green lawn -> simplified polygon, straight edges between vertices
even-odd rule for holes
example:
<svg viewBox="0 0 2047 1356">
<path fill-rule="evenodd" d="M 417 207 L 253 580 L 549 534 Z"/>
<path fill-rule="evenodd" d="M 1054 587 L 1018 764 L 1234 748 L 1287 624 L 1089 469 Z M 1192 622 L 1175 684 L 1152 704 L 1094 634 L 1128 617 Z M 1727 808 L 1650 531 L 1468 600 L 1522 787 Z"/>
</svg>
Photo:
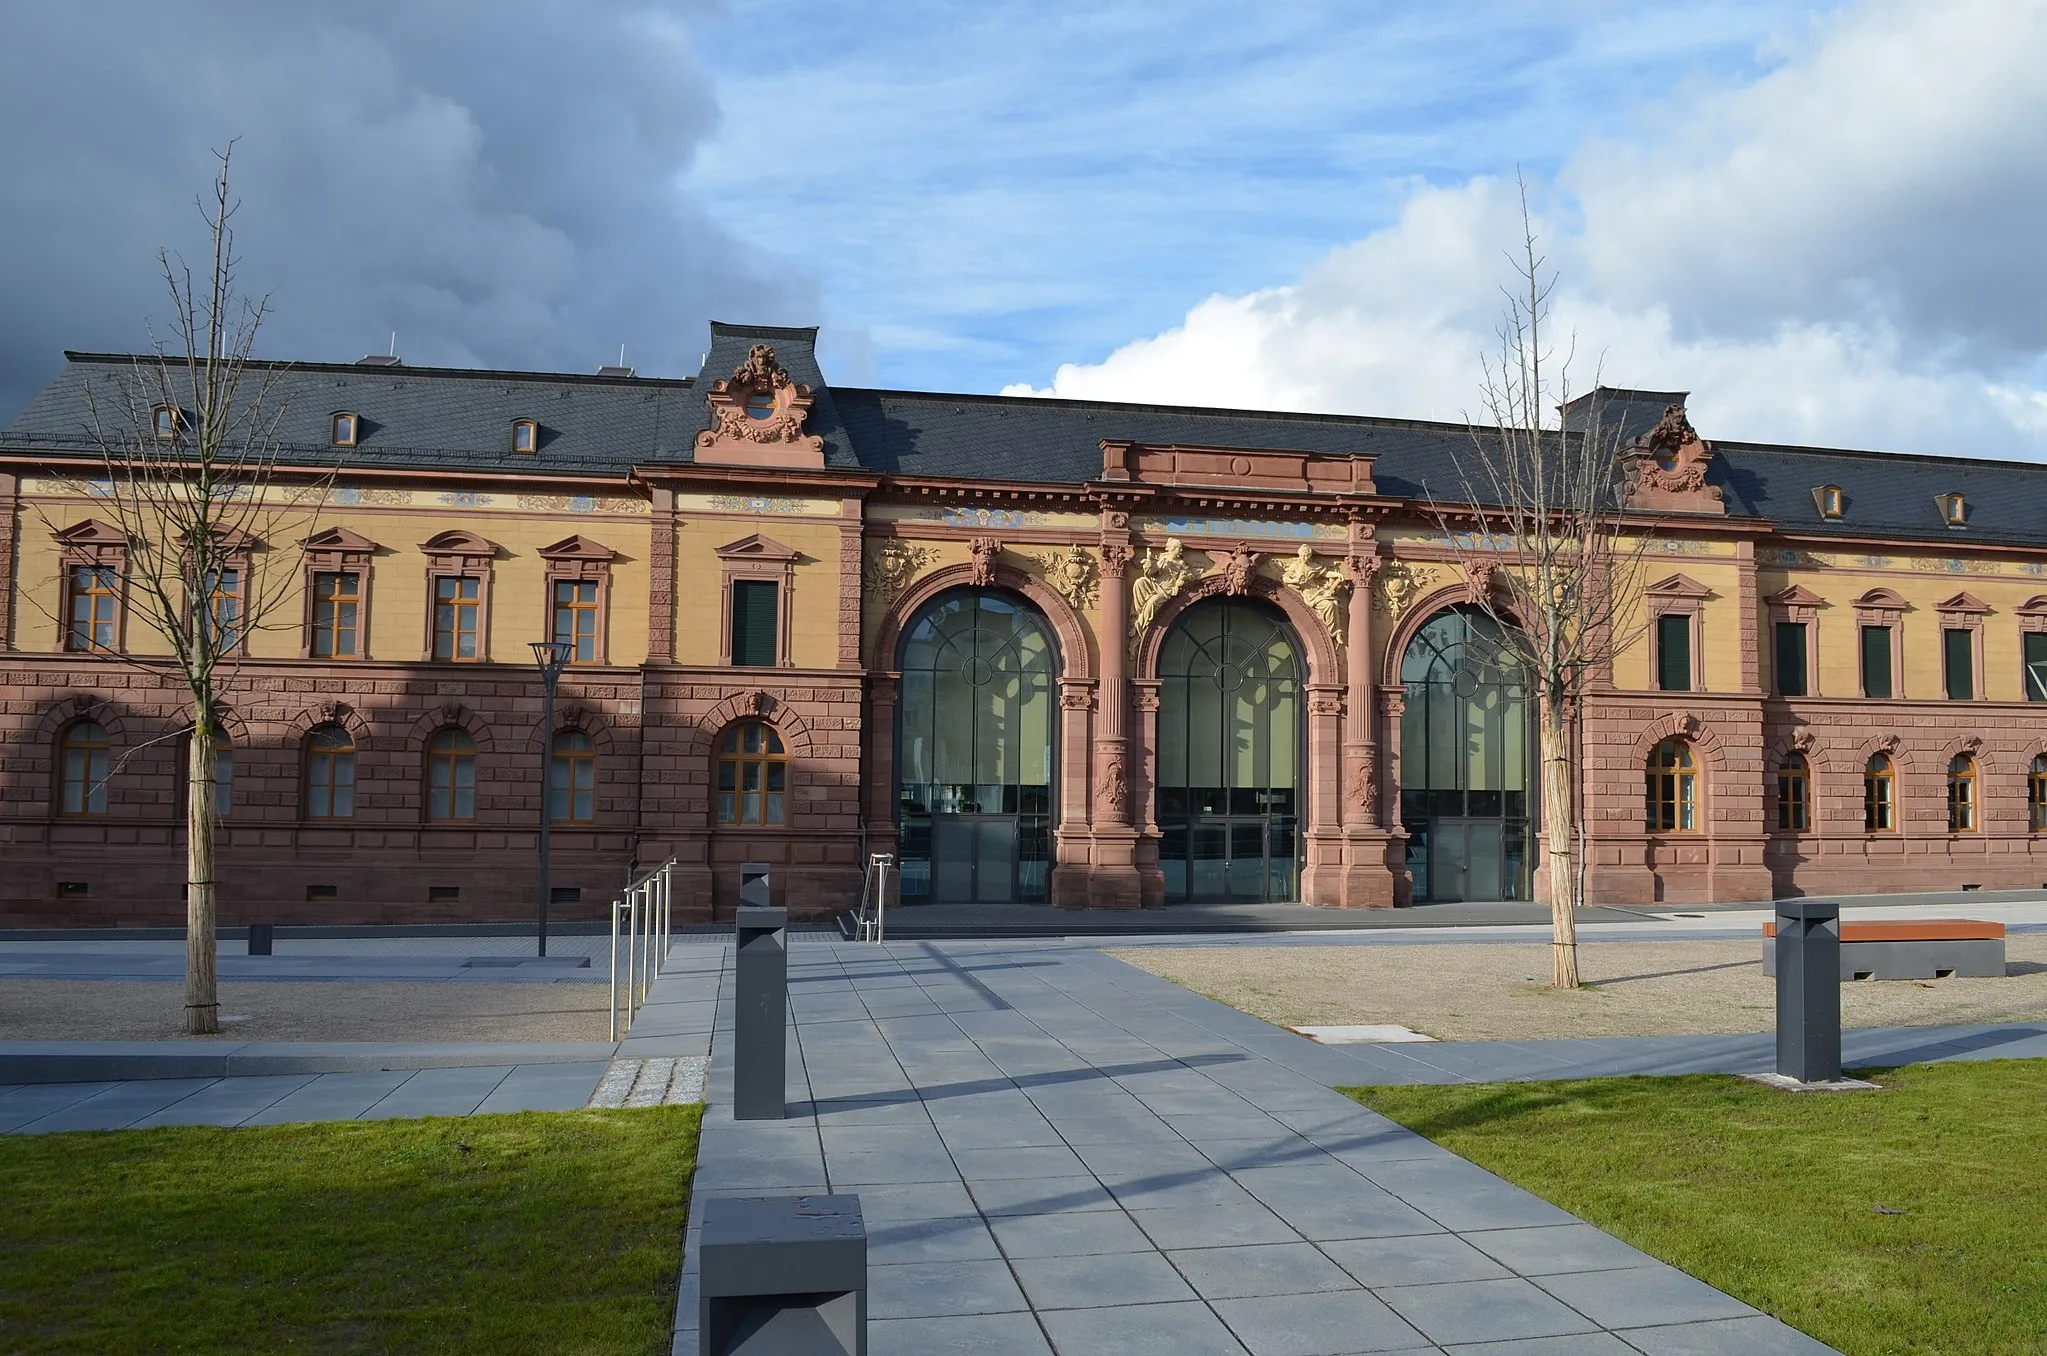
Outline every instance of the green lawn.
<svg viewBox="0 0 2047 1356">
<path fill-rule="evenodd" d="M 2047 1060 L 1924 1064 L 1871 1074 L 1883 1092 L 1790 1095 L 1733 1077 L 1630 1078 L 1452 1087 L 1371 1087 L 1345 1090 L 1356 1100 L 1622 1238 L 1852 1356 L 2047 1352 Z"/>
<path fill-rule="evenodd" d="M 666 1353 L 701 1109 L 674 1107 L 232 1129 L 188 1128 L 0 1137 L 0 1350 L 10 1353 L 280 1352 Z"/>
</svg>

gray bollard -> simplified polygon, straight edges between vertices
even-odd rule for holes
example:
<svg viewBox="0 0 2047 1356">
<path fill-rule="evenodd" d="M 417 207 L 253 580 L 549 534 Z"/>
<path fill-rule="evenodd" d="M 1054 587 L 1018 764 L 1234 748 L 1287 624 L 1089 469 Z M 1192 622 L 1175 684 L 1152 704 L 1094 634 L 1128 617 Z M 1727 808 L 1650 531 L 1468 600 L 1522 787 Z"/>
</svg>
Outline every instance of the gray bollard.
<svg viewBox="0 0 2047 1356">
<path fill-rule="evenodd" d="M 703 1356 L 791 1356 L 797 1352 L 824 1356 L 867 1356 L 867 1242 L 858 1195 L 774 1198 L 712 1198 L 705 1202 L 700 1241 L 699 1353 Z"/>
<path fill-rule="evenodd" d="M 767 867 L 749 863 L 742 868 L 741 904 L 736 915 L 734 1068 L 733 1114 L 736 1120 L 782 1119 L 786 1117 L 787 910 L 767 907 L 768 884 Z"/>
<path fill-rule="evenodd" d="M 1775 961 L 1777 992 L 1777 1074 L 1804 1083 L 1836 1081 L 1841 1077 L 1840 952 L 1838 905 L 1823 900 L 1781 900 L 1776 903 Z"/>
<path fill-rule="evenodd" d="M 273 954 L 273 936 L 274 924 L 248 924 L 247 937 L 247 954 L 253 956 L 269 956 Z"/>
</svg>

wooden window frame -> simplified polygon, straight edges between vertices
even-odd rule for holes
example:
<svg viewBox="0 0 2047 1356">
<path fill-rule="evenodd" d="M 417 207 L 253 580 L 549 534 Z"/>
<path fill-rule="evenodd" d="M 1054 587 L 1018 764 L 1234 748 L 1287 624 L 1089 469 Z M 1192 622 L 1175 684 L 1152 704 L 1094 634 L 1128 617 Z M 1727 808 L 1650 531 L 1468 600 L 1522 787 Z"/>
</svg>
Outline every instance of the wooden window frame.
<svg viewBox="0 0 2047 1356">
<path fill-rule="evenodd" d="M 1941 697 L 1951 701 L 1987 701 L 1983 638 L 1985 617 L 1990 610 L 1987 605 L 1967 592 L 1960 592 L 1935 605 L 1941 632 Z M 1953 698 L 1948 695 L 1947 649 L 1945 633 L 1952 630 L 1968 632 L 1971 658 L 1971 695 L 1967 698 Z"/>
<path fill-rule="evenodd" d="M 1689 740 L 1674 735 L 1661 740 L 1651 749 L 1645 762 L 1645 830 L 1651 837 L 1690 836 L 1701 832 L 1698 759 Z M 1659 761 L 1666 746 L 1673 750 L 1673 761 L 1667 764 Z M 1671 827 L 1662 827 L 1662 810 L 1667 806 L 1670 811 Z M 1662 795 L 1661 779 L 1670 780 L 1671 797 Z M 1690 825 L 1683 823 L 1688 816 Z"/>
<path fill-rule="evenodd" d="M 510 450 L 513 455 L 524 457 L 538 457 L 541 427 L 537 420 L 529 418 L 520 418 L 512 421 Z M 527 435 L 528 445 L 523 448 L 519 445 L 522 433 Z"/>
<path fill-rule="evenodd" d="M 1845 497 L 1841 488 L 1833 484 L 1813 488 L 1812 493 L 1816 507 L 1821 518 L 1828 521 L 1837 521 L 1844 518 Z"/>
<path fill-rule="evenodd" d="M 1771 629 L 1771 687 L 1775 696 L 1784 697 L 1778 663 L 1777 628 L 1778 624 L 1793 624 L 1805 627 L 1805 650 L 1804 693 L 1790 699 L 1816 698 L 1820 696 L 1819 677 L 1819 610 L 1826 605 L 1824 599 L 1801 585 L 1793 584 L 1766 599 Z"/>
<path fill-rule="evenodd" d="M 158 403 L 152 406 L 150 420 L 151 434 L 156 441 L 173 441 L 183 434 L 189 425 L 182 407 L 170 404 Z M 170 427 L 166 429 L 163 425 L 168 414 Z"/>
<path fill-rule="evenodd" d="M 1960 492 L 1946 492 L 1935 496 L 1935 504 L 1937 512 L 1945 526 L 1951 529 L 1966 528 L 1969 509 L 1965 495 Z"/>
<path fill-rule="evenodd" d="M 1781 756 L 1776 770 L 1777 834 L 1798 835 L 1812 833 L 1812 778 L 1810 761 L 1805 755 L 1794 750 Z M 1795 783 L 1800 789 L 1796 797 L 1786 797 L 1787 784 Z M 1798 814 L 1786 814 L 1795 805 Z M 1795 821 L 1787 825 L 1787 818 Z"/>
<path fill-rule="evenodd" d="M 1905 698 L 1903 657 L 1902 620 L 1907 605 L 1903 597 L 1885 587 L 1867 591 L 1854 601 L 1857 635 L 1856 663 L 1858 692 L 1864 699 L 1897 700 Z M 1886 628 L 1889 633 L 1891 672 L 1891 691 L 1887 696 L 1872 698 L 1868 690 L 1866 672 L 1862 661 L 1861 632 L 1864 627 Z"/>
<path fill-rule="evenodd" d="M 337 721 L 326 721 L 309 729 L 300 741 L 300 818 L 303 823 L 322 825 L 338 821 L 350 821 L 354 819 L 355 795 L 358 784 L 356 759 L 358 748 L 353 732 Z M 345 754 L 350 759 L 350 776 L 347 783 L 350 794 L 350 807 L 347 815 L 333 812 L 334 791 L 338 784 L 330 772 L 326 785 L 328 796 L 328 812 L 322 816 L 313 814 L 313 789 L 312 762 L 315 755 L 314 740 L 322 731 L 338 731 L 347 741 L 346 747 L 323 750 L 331 759 Z"/>
<path fill-rule="evenodd" d="M 330 416 L 330 446 L 344 448 L 354 448 L 360 445 L 361 429 L 361 417 L 352 411 L 334 411 Z M 342 436 L 342 420 L 348 420 L 348 431 L 346 437 Z"/>
<path fill-rule="evenodd" d="M 456 529 L 436 535 L 419 548 L 427 556 L 423 662 L 469 665 L 490 663 L 491 597 L 497 546 L 468 530 Z M 438 658 L 435 652 L 438 586 L 442 578 L 475 578 L 478 582 L 477 655 L 473 658 Z"/>
<path fill-rule="evenodd" d="M 421 807 L 422 821 L 429 825 L 469 825 L 477 822 L 476 805 L 480 785 L 477 775 L 478 746 L 473 735 L 458 725 L 445 725 L 434 731 L 424 745 L 422 770 L 423 776 Z M 432 813 L 435 764 L 443 759 L 450 764 L 449 791 L 449 816 L 436 818 Z M 455 773 L 459 760 L 466 757 L 470 762 L 470 813 L 464 816 L 454 814 L 459 786 Z M 436 747 L 443 737 L 452 734 L 458 735 L 469 743 L 466 751 L 441 752 Z"/>
<path fill-rule="evenodd" d="M 2036 697 L 2031 673 L 2026 667 L 2025 653 L 2026 643 L 2025 638 L 2030 635 L 2047 635 L 2047 594 L 2039 594 L 2029 599 L 2014 610 L 2020 633 L 2019 655 L 2021 691 L 2022 699 L 2030 701 L 2047 701 L 2047 692 Z"/>
<path fill-rule="evenodd" d="M 550 824 L 573 827 L 594 825 L 597 819 L 598 799 L 598 782 L 601 766 L 596 744 L 587 731 L 574 726 L 562 726 L 550 738 L 547 795 L 547 810 Z M 577 763 L 587 763 L 590 768 L 590 815 L 581 817 L 575 815 L 575 793 L 574 768 Z M 559 817 L 554 814 L 555 776 L 557 765 L 566 762 L 569 766 L 566 801 L 569 814 Z M 588 744 L 586 749 L 564 753 L 558 746 L 565 735 L 578 735 Z"/>
<path fill-rule="evenodd" d="M 70 820 L 106 820 L 111 809 L 112 737 L 101 722 L 88 715 L 68 721 L 57 734 L 52 769 L 52 812 L 55 818 Z M 81 789 L 81 809 L 74 811 L 67 808 L 68 778 L 68 754 L 75 746 L 87 749 L 86 780 Z M 97 750 L 104 761 L 105 773 L 100 780 L 100 809 L 91 809 L 92 793 L 91 750 Z M 74 733 L 87 725 L 100 730 L 100 740 L 96 743 L 74 746 L 71 738 Z"/>
<path fill-rule="evenodd" d="M 2035 756 L 2028 766 L 2028 818 L 2029 832 L 2036 834 L 2047 832 L 2047 752 Z"/>
<path fill-rule="evenodd" d="M 787 830 L 794 810 L 790 764 L 786 741 L 773 723 L 755 716 L 733 722 L 721 731 L 713 747 L 711 791 L 713 826 L 720 829 L 767 830 Z M 749 820 L 744 817 L 744 768 L 749 765 L 761 767 L 760 820 Z M 772 767 L 782 768 L 782 812 L 780 820 L 767 819 Z M 725 818 L 720 797 L 724 795 L 722 773 L 728 763 L 734 768 L 733 786 L 734 814 Z M 761 751 L 748 753 L 743 747 L 743 730 L 756 727 L 764 732 Z M 742 745 L 727 751 L 728 741 Z"/>
<path fill-rule="evenodd" d="M 373 560 L 379 548 L 375 542 L 345 527 L 335 526 L 324 530 L 301 542 L 303 607 L 300 658 L 334 662 L 355 662 L 369 658 Z M 315 581 L 320 574 L 357 574 L 358 578 L 357 601 L 356 652 L 352 655 L 317 656 L 314 652 L 316 605 Z"/>
<path fill-rule="evenodd" d="M 1981 781 L 1976 758 L 1965 752 L 1956 754 L 1950 761 L 1946 776 L 1947 829 L 1950 834 L 1979 833 L 1982 825 L 1981 800 Z M 1958 787 L 1963 792 L 1958 799 Z"/>
<path fill-rule="evenodd" d="M 543 628 L 542 641 L 555 641 L 556 604 L 555 597 L 557 585 L 563 582 L 594 582 L 596 586 L 594 657 L 584 661 L 571 656 L 569 664 L 582 667 L 604 666 L 610 662 L 608 638 L 613 566 L 618 554 L 614 551 L 578 534 L 540 549 L 538 553 L 544 561 Z"/>
<path fill-rule="evenodd" d="M 93 654 L 124 654 L 128 583 L 127 561 L 129 545 L 126 536 L 117 529 L 95 519 L 87 519 L 54 535 L 60 546 L 59 631 L 58 648 L 66 653 Z M 74 571 L 83 568 L 114 570 L 112 647 L 100 647 L 89 642 L 83 646 L 74 643 L 72 611 L 76 585 Z"/>
<path fill-rule="evenodd" d="M 736 580 L 763 580 L 777 583 L 776 654 L 774 668 L 792 667 L 792 625 L 795 565 L 800 557 L 797 551 L 762 535 L 755 534 L 716 549 L 721 566 L 720 607 L 721 625 L 720 664 L 734 668 L 732 623 L 733 587 Z"/>
<path fill-rule="evenodd" d="M 1879 751 L 1866 760 L 1864 774 L 1864 804 L 1865 816 L 1864 833 L 1869 834 L 1900 833 L 1898 781 L 1896 760 L 1891 754 Z M 1876 807 L 1883 806 L 1888 823 L 1877 823 Z M 1886 789 L 1880 801 L 1874 792 L 1879 784 Z M 1882 768 L 1876 767 L 1881 760 Z"/>
</svg>

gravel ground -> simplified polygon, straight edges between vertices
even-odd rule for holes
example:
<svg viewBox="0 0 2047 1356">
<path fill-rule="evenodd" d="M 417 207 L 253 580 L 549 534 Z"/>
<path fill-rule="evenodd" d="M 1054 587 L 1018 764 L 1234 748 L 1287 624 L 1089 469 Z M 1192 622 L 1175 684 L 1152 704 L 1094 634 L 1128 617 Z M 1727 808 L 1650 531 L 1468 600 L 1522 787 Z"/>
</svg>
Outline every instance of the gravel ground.
<svg viewBox="0 0 2047 1356">
<path fill-rule="evenodd" d="M 1127 949 L 1110 952 L 1126 962 L 1279 1025 L 1398 1024 L 1440 1039 L 1517 1039 L 1626 1035 L 1750 1033 L 1775 1029 L 1774 982 L 1762 975 L 1759 941 L 1601 942 L 1581 945 L 1580 965 L 1587 987 L 1573 993 L 1548 988 L 1549 943 Z M 2047 937 L 2008 938 L 2006 978 L 1848 983 L 1842 986 L 1844 1027 L 1893 1027 L 2047 1020 Z"/>
<path fill-rule="evenodd" d="M 38 1040 L 361 1041 L 601 1041 L 608 1038 L 606 985 L 589 983 L 223 982 L 220 987 L 224 1030 L 219 1036 L 184 1037 L 181 984 L 160 982 L 44 980 L 0 980 L 0 1039 Z"/>
</svg>

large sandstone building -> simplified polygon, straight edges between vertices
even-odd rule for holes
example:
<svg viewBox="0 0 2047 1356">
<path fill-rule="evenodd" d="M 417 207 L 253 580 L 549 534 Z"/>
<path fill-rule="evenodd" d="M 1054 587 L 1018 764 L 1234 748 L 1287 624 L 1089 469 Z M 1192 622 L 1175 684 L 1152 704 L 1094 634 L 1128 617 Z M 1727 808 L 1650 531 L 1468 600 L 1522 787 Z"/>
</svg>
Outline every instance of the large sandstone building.
<svg viewBox="0 0 2047 1356">
<path fill-rule="evenodd" d="M 1343 908 L 1530 895 L 1537 851 L 1530 696 L 1484 654 L 1464 543 L 1447 539 L 1427 500 L 1454 490 L 1468 429 L 1415 421 L 838 388 L 817 368 L 813 331 L 716 325 L 702 374 L 684 379 L 424 369 L 385 360 L 281 368 L 283 460 L 326 487 L 302 538 L 247 542 L 246 567 L 303 595 L 284 623 L 250 633 L 232 672 L 221 784 L 223 919 L 347 923 L 530 917 L 539 815 L 551 815 L 555 916 L 597 916 L 632 871 L 675 857 L 694 917 L 730 909 L 742 860 L 775 863 L 779 892 L 798 913 L 829 913 L 857 898 L 867 853 L 896 853 L 904 902 L 1168 908 L 1184 902 L 1292 900 Z M 1591 900 L 1631 905 L 2047 881 L 2047 467 L 1697 440 L 1672 393 L 1602 391 L 1647 472 L 1637 506 L 1657 560 L 1629 608 L 1632 635 L 1581 714 Z M 72 353 L 68 366 L 0 437 L 0 924 L 169 924 L 182 920 L 180 745 L 187 719 L 175 680 L 144 660 L 161 644 L 131 616 L 126 537 L 109 521 L 85 432 L 90 406 L 133 373 L 128 357 Z M 552 637 L 574 648 L 550 731 L 528 642 Z"/>
</svg>

